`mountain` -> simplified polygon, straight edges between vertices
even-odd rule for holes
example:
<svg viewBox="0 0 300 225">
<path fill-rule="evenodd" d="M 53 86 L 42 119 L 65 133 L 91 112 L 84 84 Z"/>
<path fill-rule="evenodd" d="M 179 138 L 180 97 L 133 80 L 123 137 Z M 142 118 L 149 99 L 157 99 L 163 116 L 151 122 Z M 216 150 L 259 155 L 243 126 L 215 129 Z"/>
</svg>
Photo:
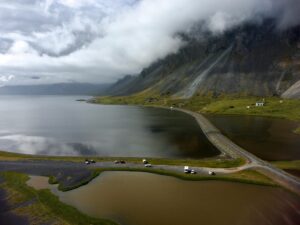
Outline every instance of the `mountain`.
<svg viewBox="0 0 300 225">
<path fill-rule="evenodd" d="M 0 95 L 90 95 L 88 96 L 95 95 L 100 95 L 104 93 L 110 85 L 106 84 L 99 84 L 79 83 L 59 83 L 55 84 L 32 85 L 5 86 L 1 87 L 0 88 Z"/>
<path fill-rule="evenodd" d="M 215 95 L 228 94 L 254 95 L 257 96 L 275 96 L 296 97 L 300 97 L 300 85 L 295 85 L 300 79 L 300 27 L 294 27 L 283 31 L 277 29 L 275 21 L 267 20 L 259 24 L 250 23 L 237 27 L 222 34 L 214 35 L 195 31 L 189 34 L 181 34 L 182 39 L 185 41 L 186 45 L 175 54 L 170 55 L 163 59 L 159 60 L 143 70 L 138 76 L 132 76 L 128 75 L 118 81 L 108 89 L 107 94 L 114 95 L 127 95 L 137 93 L 143 91 L 147 91 L 164 95 L 174 95 L 179 97 L 188 98 L 195 94 L 204 95 L 211 94 Z M 292 91 L 287 90 L 292 87 Z"/>
<path fill-rule="evenodd" d="M 285 98 L 299 98 L 300 100 L 300 80 L 294 84 L 282 94 L 282 97 Z"/>
</svg>

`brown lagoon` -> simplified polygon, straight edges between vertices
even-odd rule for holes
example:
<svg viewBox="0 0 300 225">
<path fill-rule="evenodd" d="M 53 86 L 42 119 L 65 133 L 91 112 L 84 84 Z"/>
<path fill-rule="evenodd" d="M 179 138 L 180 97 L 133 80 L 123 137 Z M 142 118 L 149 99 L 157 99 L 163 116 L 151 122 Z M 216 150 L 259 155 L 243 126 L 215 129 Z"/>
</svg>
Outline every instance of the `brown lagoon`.
<svg viewBox="0 0 300 225">
<path fill-rule="evenodd" d="M 52 192 L 59 196 L 61 201 L 75 207 L 82 212 L 91 216 L 111 219 L 123 225 L 181 225 L 185 224 L 194 225 L 204 224 L 217 225 L 233 224 L 246 225 L 280 225 L 285 224 L 294 225 L 299 224 L 300 218 L 300 198 L 280 188 L 253 185 L 229 182 L 213 181 L 185 181 L 175 178 L 147 173 L 135 172 L 104 172 L 89 184 L 68 192 L 63 192 L 57 191 L 56 186 L 51 186 Z M 39 177 L 32 177 L 28 184 L 37 188 L 48 188 L 47 178 Z"/>
</svg>

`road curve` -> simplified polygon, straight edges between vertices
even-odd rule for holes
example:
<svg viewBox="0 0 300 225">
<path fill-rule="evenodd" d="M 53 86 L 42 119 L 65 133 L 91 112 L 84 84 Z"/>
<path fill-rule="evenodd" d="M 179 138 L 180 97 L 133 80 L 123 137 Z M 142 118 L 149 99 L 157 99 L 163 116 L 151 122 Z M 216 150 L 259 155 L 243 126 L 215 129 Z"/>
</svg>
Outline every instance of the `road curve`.
<svg viewBox="0 0 300 225">
<path fill-rule="evenodd" d="M 176 108 L 172 108 L 171 110 L 179 111 L 190 115 L 195 118 L 201 129 L 208 139 L 219 151 L 228 156 L 232 158 L 242 158 L 246 160 L 246 165 L 236 168 L 236 171 L 252 168 L 257 170 L 263 174 L 267 176 L 285 188 L 299 195 L 300 195 L 300 179 L 284 171 L 257 157 L 234 143 L 230 139 L 225 136 L 207 119 L 203 115 L 188 110 Z M 226 172 L 226 169 L 221 169 L 220 171 Z"/>
</svg>

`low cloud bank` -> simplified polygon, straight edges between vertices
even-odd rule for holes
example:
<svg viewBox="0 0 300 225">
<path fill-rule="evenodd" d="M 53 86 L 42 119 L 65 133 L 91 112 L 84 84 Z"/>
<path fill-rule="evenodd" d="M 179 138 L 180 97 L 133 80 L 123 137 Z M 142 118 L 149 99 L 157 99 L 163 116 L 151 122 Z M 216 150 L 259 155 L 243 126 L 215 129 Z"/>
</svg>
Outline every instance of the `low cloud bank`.
<svg viewBox="0 0 300 225">
<path fill-rule="evenodd" d="M 112 82 L 124 74 L 135 74 L 155 61 L 177 51 L 185 44 L 176 34 L 180 32 L 188 32 L 196 23 L 201 23 L 205 29 L 213 33 L 218 34 L 248 21 L 259 22 L 269 17 L 276 21 L 278 30 L 286 29 L 300 24 L 300 0 L 203 0 L 199 1 L 191 0 L 52 0 L 5 0 L 0 2 L 0 80 L 1 84 L 30 84 L 62 82 Z M 31 79 L 36 75 L 41 79 Z M 10 75 L 14 79 L 7 79 Z"/>
</svg>

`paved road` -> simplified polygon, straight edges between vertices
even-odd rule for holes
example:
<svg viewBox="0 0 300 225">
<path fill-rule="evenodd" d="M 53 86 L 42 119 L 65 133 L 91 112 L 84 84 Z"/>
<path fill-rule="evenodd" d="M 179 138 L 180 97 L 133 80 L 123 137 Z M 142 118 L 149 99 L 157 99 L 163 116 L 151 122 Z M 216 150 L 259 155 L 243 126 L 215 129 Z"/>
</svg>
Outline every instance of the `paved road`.
<svg viewBox="0 0 300 225">
<path fill-rule="evenodd" d="M 257 157 L 234 143 L 230 139 L 225 136 L 207 119 L 201 114 L 182 109 L 174 108 L 173 110 L 181 111 L 190 115 L 194 117 L 198 123 L 206 137 L 218 148 L 220 152 L 232 158 L 242 158 L 246 160 L 246 165 L 240 167 L 235 169 L 235 171 L 238 171 L 251 168 L 256 169 L 265 175 L 269 177 L 278 183 L 282 186 L 300 195 L 300 179 L 284 171 Z M 218 171 L 228 172 L 228 169 L 214 169 L 215 171 L 220 170 Z"/>
</svg>

